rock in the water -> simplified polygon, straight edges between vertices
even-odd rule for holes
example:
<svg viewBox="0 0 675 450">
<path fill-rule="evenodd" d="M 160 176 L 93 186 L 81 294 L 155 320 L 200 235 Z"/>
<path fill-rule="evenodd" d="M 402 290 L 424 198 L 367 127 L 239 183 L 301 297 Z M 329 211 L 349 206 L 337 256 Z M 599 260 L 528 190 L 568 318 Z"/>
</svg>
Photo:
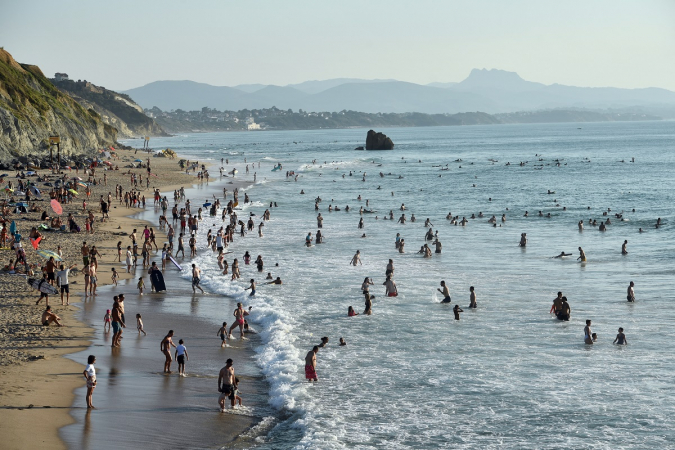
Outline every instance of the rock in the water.
<svg viewBox="0 0 675 450">
<path fill-rule="evenodd" d="M 394 144 L 392 140 L 381 132 L 376 132 L 372 129 L 368 131 L 366 141 L 366 150 L 393 150 Z"/>
<path fill-rule="evenodd" d="M 364 147 L 363 146 L 359 146 L 354 149 L 356 150 L 364 150 Z"/>
</svg>

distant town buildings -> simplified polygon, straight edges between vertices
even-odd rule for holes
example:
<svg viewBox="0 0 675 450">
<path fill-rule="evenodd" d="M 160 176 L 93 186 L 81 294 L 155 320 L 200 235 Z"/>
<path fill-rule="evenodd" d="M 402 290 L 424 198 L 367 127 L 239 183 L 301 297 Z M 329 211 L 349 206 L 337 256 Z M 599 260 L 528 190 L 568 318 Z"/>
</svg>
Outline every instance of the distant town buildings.
<svg viewBox="0 0 675 450">
<path fill-rule="evenodd" d="M 69 78 L 68 74 L 64 73 L 55 73 L 55 77 L 56 81 L 62 81 L 69 80 Z"/>
</svg>

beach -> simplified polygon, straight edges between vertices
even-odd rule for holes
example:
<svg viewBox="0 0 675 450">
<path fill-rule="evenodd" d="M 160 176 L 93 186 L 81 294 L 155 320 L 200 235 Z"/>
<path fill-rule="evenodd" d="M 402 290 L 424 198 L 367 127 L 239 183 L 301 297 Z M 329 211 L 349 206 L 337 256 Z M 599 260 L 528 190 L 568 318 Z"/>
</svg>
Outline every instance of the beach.
<svg viewBox="0 0 675 450">
<path fill-rule="evenodd" d="M 141 152 L 117 149 L 119 160 L 112 161 L 120 167 L 120 171 L 106 170 L 107 184 L 90 185 L 91 193 L 88 209 L 93 209 L 97 218 L 94 235 L 84 233 L 82 199 L 83 193 L 70 204 L 63 205 L 63 217 L 72 212 L 83 230 L 79 233 L 65 233 L 45 232 L 39 248 L 56 251 L 57 244 L 62 246 L 64 265 L 79 264 L 70 274 L 70 306 L 61 306 L 60 299 L 50 296 L 50 304 L 65 326 L 40 326 L 39 319 L 44 307 L 34 305 L 39 295 L 27 285 L 24 276 L 0 273 L 0 286 L 2 302 L 0 309 L 0 342 L 5 350 L 0 365 L 0 402 L 3 420 L 0 427 L 9 431 L 5 436 L 5 445 L 9 448 L 31 448 L 48 445 L 52 448 L 68 448 L 59 435 L 59 428 L 74 422 L 70 414 L 76 392 L 85 390 L 82 372 L 87 359 L 69 359 L 65 355 L 87 351 L 97 338 L 96 328 L 101 328 L 104 311 L 98 321 L 80 321 L 87 306 L 97 303 L 112 305 L 112 293 L 103 288 L 111 283 L 111 271 L 114 266 L 120 275 L 120 285 L 132 277 L 119 263 L 112 263 L 117 254 L 116 243 L 121 240 L 125 247 L 131 243 L 127 235 L 135 228 L 141 231 L 145 225 L 155 226 L 158 242 L 166 241 L 166 235 L 156 227 L 158 214 L 152 213 L 146 220 L 133 217 L 142 208 L 127 208 L 113 197 L 110 220 L 100 224 L 99 195 L 106 197 L 118 183 L 128 189 L 130 177 L 126 166 L 139 156 L 145 158 Z M 178 159 L 151 158 L 153 176 L 149 189 L 141 190 L 147 197 L 146 209 L 153 209 L 152 189 L 157 188 L 164 192 L 183 187 L 188 188 L 196 181 L 194 175 L 188 175 L 178 167 Z M 99 293 L 93 301 L 89 299 L 83 304 L 83 276 L 78 270 L 83 266 L 80 250 L 83 241 L 98 248 L 102 255 L 99 259 L 98 278 Z M 28 262 L 43 262 L 27 240 L 29 228 L 40 224 L 40 211 L 13 216 L 24 239 Z M 230 429 L 238 434 L 250 426 L 250 421 L 239 421 L 239 427 L 233 425 Z M 45 200 L 34 203 L 52 215 L 47 195 Z M 4 250 L 3 265 L 14 256 L 14 252 Z M 72 170 L 68 175 L 86 178 L 81 171 Z M 37 422 L 42 424 L 39 433 L 31 432 Z M 135 283 L 130 283 L 126 292 L 135 292 Z M 139 168 L 130 171 L 145 175 L 145 169 Z M 98 170 L 95 177 L 103 179 L 103 172 Z"/>
</svg>

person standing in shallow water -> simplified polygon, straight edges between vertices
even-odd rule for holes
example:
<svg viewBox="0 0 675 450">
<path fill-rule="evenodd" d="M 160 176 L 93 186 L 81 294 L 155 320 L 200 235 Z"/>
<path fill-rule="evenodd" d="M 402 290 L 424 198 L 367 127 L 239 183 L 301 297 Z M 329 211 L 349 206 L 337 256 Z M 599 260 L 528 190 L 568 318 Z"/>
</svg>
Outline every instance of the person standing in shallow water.
<svg viewBox="0 0 675 450">
<path fill-rule="evenodd" d="M 629 285 L 627 289 L 627 301 L 630 302 L 635 302 L 634 283 L 633 281 L 630 281 Z"/>
<path fill-rule="evenodd" d="M 445 282 L 446 281 L 441 281 L 440 284 L 442 288 L 443 289 L 437 289 L 437 291 L 441 293 L 444 297 L 444 298 L 441 303 L 450 303 L 451 301 L 449 290 Z"/>
<path fill-rule="evenodd" d="M 578 247 L 578 248 L 580 255 L 578 258 L 581 262 L 586 262 L 586 257 L 585 253 L 581 247 Z"/>
<path fill-rule="evenodd" d="M 474 286 L 471 286 L 470 289 L 470 303 L 469 308 L 477 308 L 476 295 L 474 290 Z"/>
<path fill-rule="evenodd" d="M 464 311 L 458 306 L 460 305 L 455 305 L 454 309 L 453 310 L 455 320 L 460 320 L 460 316 L 459 313 Z"/>
<path fill-rule="evenodd" d="M 308 352 L 305 358 L 305 373 L 306 379 L 310 382 L 314 381 L 318 383 L 318 377 L 316 371 L 316 355 L 319 350 L 319 346 L 314 346 L 312 350 Z"/>
<path fill-rule="evenodd" d="M 593 345 L 591 326 L 591 320 L 586 320 L 586 325 L 584 329 L 584 340 L 585 344 L 589 345 Z"/>
</svg>

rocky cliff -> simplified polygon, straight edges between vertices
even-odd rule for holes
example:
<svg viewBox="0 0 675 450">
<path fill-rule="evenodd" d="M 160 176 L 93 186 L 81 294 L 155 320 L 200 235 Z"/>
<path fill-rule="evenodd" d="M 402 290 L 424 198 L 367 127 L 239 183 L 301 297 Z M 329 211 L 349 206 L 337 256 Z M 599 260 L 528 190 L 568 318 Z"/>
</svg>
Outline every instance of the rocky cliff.
<svg viewBox="0 0 675 450">
<path fill-rule="evenodd" d="M 115 92 L 93 84 L 87 81 L 60 80 L 52 79 L 52 83 L 60 90 L 73 98 L 86 109 L 92 109 L 98 113 L 104 122 L 117 128 L 119 136 L 124 138 L 143 136 L 169 136 L 152 118 L 145 115 L 142 108 L 133 101 L 129 96 Z"/>
<path fill-rule="evenodd" d="M 34 156 L 41 159 L 49 155 L 49 135 L 58 134 L 61 138 L 61 156 L 75 155 L 94 152 L 98 148 L 114 144 L 117 136 L 116 128 L 105 123 L 96 111 L 85 109 L 72 98 L 58 90 L 44 75 L 38 66 L 17 63 L 9 53 L 0 48 L 0 127 L 2 131 L 0 135 L 0 160 L 5 161 L 15 156 Z"/>
</svg>

